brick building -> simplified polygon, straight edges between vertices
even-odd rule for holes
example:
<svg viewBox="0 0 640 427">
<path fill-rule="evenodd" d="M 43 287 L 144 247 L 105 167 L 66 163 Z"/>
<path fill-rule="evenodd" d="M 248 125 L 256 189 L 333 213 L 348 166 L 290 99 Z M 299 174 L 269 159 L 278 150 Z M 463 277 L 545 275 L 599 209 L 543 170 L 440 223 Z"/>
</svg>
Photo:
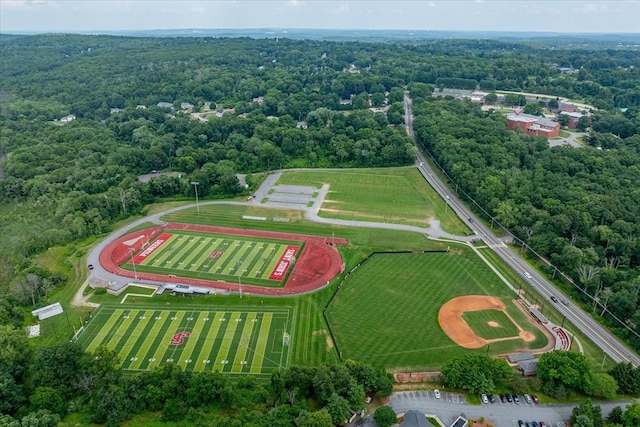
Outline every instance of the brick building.
<svg viewBox="0 0 640 427">
<path fill-rule="evenodd" d="M 516 112 L 508 115 L 507 118 L 507 127 L 512 130 L 519 128 L 528 135 L 537 136 L 544 136 L 548 138 L 558 137 L 560 129 L 560 124 L 546 118 L 532 115 Z"/>
</svg>

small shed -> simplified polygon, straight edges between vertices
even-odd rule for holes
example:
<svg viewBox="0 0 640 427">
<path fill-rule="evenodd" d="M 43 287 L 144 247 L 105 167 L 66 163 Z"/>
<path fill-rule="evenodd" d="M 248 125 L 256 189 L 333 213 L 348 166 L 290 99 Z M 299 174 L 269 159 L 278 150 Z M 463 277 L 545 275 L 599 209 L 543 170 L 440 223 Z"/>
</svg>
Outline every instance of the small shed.
<svg viewBox="0 0 640 427">
<path fill-rule="evenodd" d="M 537 369 L 538 359 L 529 359 L 531 360 L 526 360 L 518 362 L 518 368 L 522 373 L 525 376 L 532 376 L 536 374 L 537 373 Z"/>
</svg>

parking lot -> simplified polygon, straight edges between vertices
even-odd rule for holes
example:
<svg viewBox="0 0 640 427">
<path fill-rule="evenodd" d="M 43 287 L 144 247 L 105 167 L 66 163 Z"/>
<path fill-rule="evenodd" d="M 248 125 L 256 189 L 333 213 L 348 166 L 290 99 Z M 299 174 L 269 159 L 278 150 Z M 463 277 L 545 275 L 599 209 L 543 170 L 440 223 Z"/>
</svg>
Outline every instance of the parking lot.
<svg viewBox="0 0 640 427">
<path fill-rule="evenodd" d="M 493 422 L 496 427 L 527 427 L 527 421 L 530 427 L 534 427 L 533 421 L 537 422 L 539 427 L 541 427 L 540 421 L 544 422 L 544 427 L 564 427 L 575 405 L 546 405 L 534 403 L 532 398 L 531 403 L 527 403 L 523 395 L 518 396 L 520 403 L 515 403 L 512 396 L 511 402 L 506 400 L 503 402 L 498 395 L 494 395 L 494 403 L 475 405 L 468 404 L 462 394 L 440 391 L 442 398 L 436 399 L 433 391 L 418 391 L 398 392 L 393 394 L 389 405 L 399 414 L 412 409 L 418 410 L 426 414 L 436 415 L 448 426 L 461 414 L 474 418 L 482 417 Z M 608 415 L 612 408 L 618 405 L 624 408 L 628 402 L 608 402 L 601 404 L 603 416 Z M 522 426 L 517 422 L 522 420 Z"/>
</svg>

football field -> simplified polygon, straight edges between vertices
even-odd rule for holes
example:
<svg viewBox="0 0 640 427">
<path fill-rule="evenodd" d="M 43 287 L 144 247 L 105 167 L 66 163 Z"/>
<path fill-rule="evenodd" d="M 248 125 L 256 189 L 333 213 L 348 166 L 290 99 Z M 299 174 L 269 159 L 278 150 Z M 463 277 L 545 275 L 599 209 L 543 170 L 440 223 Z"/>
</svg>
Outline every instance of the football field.
<svg viewBox="0 0 640 427">
<path fill-rule="evenodd" d="M 302 242 L 292 242 L 235 235 L 226 235 L 180 230 L 168 230 L 130 256 L 122 267 L 131 270 L 135 268 L 136 272 L 142 272 L 215 281 L 219 280 L 231 283 L 239 282 L 263 286 L 283 286 L 286 278 L 302 248 Z"/>
<path fill-rule="evenodd" d="M 282 307 L 272 310 L 267 309 L 258 311 L 251 309 L 243 310 L 223 308 L 183 308 L 171 310 L 140 306 L 133 308 L 118 306 L 101 306 L 94 314 L 77 341 L 85 351 L 92 352 L 99 346 L 105 346 L 118 354 L 123 370 L 149 370 L 162 363 L 176 363 L 186 370 L 197 371 L 217 371 L 234 374 L 269 374 L 275 369 L 287 366 L 289 355 L 289 341 L 293 308 Z"/>
</svg>

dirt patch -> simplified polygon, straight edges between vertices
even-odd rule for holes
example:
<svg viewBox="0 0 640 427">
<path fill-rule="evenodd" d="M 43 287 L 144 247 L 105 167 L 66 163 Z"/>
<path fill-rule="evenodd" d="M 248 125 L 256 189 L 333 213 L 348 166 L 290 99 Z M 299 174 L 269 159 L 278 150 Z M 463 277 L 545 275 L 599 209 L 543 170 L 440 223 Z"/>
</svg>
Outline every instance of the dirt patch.
<svg viewBox="0 0 640 427">
<path fill-rule="evenodd" d="M 500 324 L 498 322 L 494 321 L 490 321 L 486 323 L 488 324 L 488 326 L 495 328 L 501 327 L 500 326 Z"/>
<path fill-rule="evenodd" d="M 438 322 L 445 333 L 457 344 L 465 348 L 474 349 L 480 348 L 487 344 L 487 341 L 476 335 L 469 325 L 462 319 L 462 314 L 466 312 L 492 309 L 504 311 L 505 307 L 504 303 L 496 297 L 476 295 L 469 295 L 454 298 L 450 300 L 441 307 L 438 314 Z"/>
<path fill-rule="evenodd" d="M 328 350 L 332 350 L 334 348 L 334 344 L 333 341 L 330 336 L 327 335 L 326 338 L 326 345 Z"/>
<path fill-rule="evenodd" d="M 523 341 L 527 342 L 531 342 L 535 340 L 535 335 L 532 333 L 522 330 L 524 331 L 520 331 L 519 336 Z"/>
<path fill-rule="evenodd" d="M 312 336 L 319 336 L 321 335 L 326 336 L 327 334 L 327 330 L 317 330 L 312 332 Z"/>
</svg>

